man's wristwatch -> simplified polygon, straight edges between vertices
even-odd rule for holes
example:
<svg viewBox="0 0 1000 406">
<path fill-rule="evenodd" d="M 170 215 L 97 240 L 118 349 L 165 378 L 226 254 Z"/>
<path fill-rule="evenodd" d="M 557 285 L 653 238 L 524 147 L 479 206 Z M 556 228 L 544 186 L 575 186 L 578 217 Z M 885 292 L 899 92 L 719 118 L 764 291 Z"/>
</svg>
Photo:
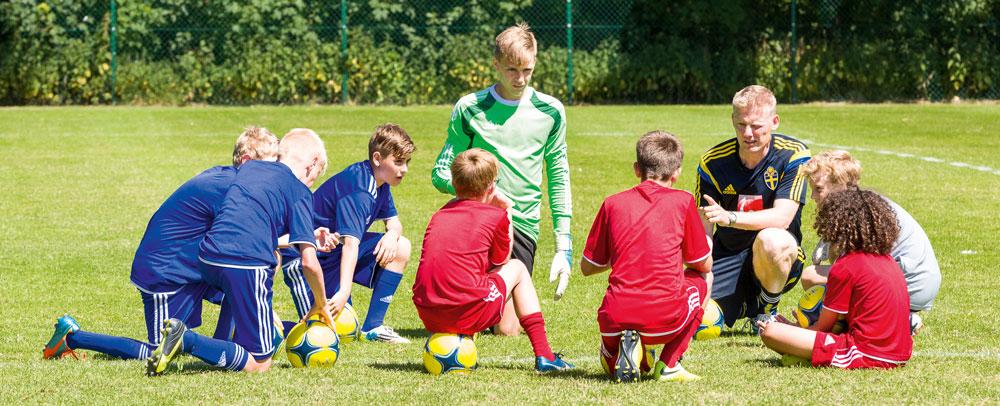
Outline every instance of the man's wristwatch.
<svg viewBox="0 0 1000 406">
<path fill-rule="evenodd" d="M 729 222 L 728 226 L 731 227 L 735 225 L 737 221 L 737 215 L 735 211 L 729 211 L 728 214 Z"/>
</svg>

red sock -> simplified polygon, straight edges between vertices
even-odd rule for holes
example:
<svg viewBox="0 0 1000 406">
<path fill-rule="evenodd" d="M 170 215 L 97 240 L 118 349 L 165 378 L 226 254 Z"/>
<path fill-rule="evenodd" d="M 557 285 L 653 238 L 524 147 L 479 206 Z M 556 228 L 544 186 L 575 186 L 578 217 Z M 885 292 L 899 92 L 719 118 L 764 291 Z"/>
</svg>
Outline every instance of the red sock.
<svg viewBox="0 0 1000 406">
<path fill-rule="evenodd" d="M 548 343 L 544 320 L 541 312 L 537 312 L 520 318 L 519 323 L 525 331 L 531 343 L 535 356 L 541 356 L 547 359 L 553 359 L 554 355 Z"/>
</svg>

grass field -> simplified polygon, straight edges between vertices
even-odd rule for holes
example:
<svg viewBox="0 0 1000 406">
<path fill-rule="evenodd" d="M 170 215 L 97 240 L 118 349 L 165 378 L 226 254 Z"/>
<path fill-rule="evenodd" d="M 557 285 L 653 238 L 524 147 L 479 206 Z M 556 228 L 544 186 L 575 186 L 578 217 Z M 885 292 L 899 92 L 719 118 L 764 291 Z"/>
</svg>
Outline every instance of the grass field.
<svg viewBox="0 0 1000 406">
<path fill-rule="evenodd" d="M 408 129 L 418 145 L 407 180 L 393 193 L 408 236 L 418 248 L 429 216 L 448 199 L 430 185 L 430 169 L 444 139 L 449 107 L 23 108 L 0 109 L 0 242 L 0 403 L 281 403 L 602 403 L 786 403 L 791 404 L 1000 403 L 1000 325 L 990 315 L 997 307 L 1000 188 L 999 105 L 805 105 L 782 107 L 782 132 L 807 141 L 814 153 L 837 145 L 849 147 L 864 166 L 864 185 L 892 197 L 920 221 L 934 244 L 944 281 L 934 309 L 923 316 L 928 328 L 915 339 L 915 356 L 905 368 L 892 371 L 854 371 L 780 367 L 777 355 L 764 348 L 757 337 L 733 331 L 721 339 L 691 344 L 684 365 L 704 380 L 677 386 L 648 380 L 636 385 L 615 385 L 603 376 L 597 356 L 596 312 L 606 285 L 606 276 L 584 278 L 577 272 L 563 301 L 553 301 L 546 273 L 552 250 L 551 223 L 544 211 L 536 279 L 554 350 L 561 350 L 580 367 L 571 373 L 552 377 L 533 374 L 528 339 L 484 336 L 479 339 L 480 370 L 470 376 L 433 377 L 423 372 L 420 344 L 426 335 L 411 303 L 409 290 L 416 267 L 416 253 L 386 321 L 415 342 L 407 347 L 356 343 L 344 347 L 337 366 L 328 370 L 293 370 L 282 355 L 272 372 L 256 375 L 215 371 L 193 358 L 183 358 L 184 371 L 153 379 L 145 377 L 142 362 L 106 359 L 91 353 L 87 360 L 42 361 L 41 348 L 50 335 L 55 318 L 68 311 L 89 331 L 145 338 L 140 297 L 128 279 L 132 256 L 151 214 L 176 187 L 205 168 L 228 163 L 233 141 L 246 124 L 261 124 L 280 134 L 294 127 L 313 127 L 326 141 L 331 164 L 326 176 L 365 156 L 367 138 L 375 124 L 393 120 Z M 687 152 L 680 187 L 693 190 L 696 160 L 702 151 L 733 135 L 726 106 L 620 107 L 570 107 L 568 115 L 574 208 L 573 232 L 577 262 L 593 217 L 603 198 L 637 183 L 631 169 L 636 138 L 648 129 L 663 128 L 679 134 Z M 275 281 L 275 307 L 287 319 L 295 312 L 284 284 Z M 814 211 L 811 200 L 804 213 L 805 246 L 811 250 L 816 237 L 811 228 Z M 218 308 L 208 306 L 203 333 L 212 331 Z M 782 301 L 782 312 L 788 314 L 801 292 L 798 288 Z M 355 298 L 362 318 L 369 291 L 359 287 Z"/>
</svg>

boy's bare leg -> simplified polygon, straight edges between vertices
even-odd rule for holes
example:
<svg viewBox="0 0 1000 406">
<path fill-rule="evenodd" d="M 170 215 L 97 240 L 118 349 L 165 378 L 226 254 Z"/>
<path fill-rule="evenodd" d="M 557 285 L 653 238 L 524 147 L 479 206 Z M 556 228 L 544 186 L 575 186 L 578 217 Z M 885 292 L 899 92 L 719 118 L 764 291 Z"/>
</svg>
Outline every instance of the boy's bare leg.
<svg viewBox="0 0 1000 406">
<path fill-rule="evenodd" d="M 516 310 L 518 307 L 518 301 L 514 298 L 518 296 L 515 288 L 526 278 L 531 288 L 531 292 L 534 298 L 535 308 L 535 312 L 539 311 L 540 307 L 538 300 L 525 265 L 520 260 L 511 260 L 506 264 L 501 266 L 497 272 L 504 280 L 507 287 L 507 298 L 513 306 L 506 306 L 500 321 L 494 328 L 494 333 L 503 336 L 518 336 L 522 330 L 519 320 L 519 316 L 527 313 L 521 313 Z M 524 275 L 529 276 L 524 279 Z"/>
<path fill-rule="evenodd" d="M 506 285 L 507 295 L 513 302 L 513 306 L 507 306 L 513 309 L 515 316 L 513 320 L 520 330 L 517 318 L 527 315 L 540 312 L 540 304 L 531 278 L 524 264 L 517 260 L 511 260 L 498 271 L 499 275 L 503 278 Z M 505 314 L 509 309 L 505 309 Z"/>
<path fill-rule="evenodd" d="M 812 352 L 817 332 L 778 322 L 771 322 L 760 329 L 762 341 L 769 348 L 781 354 L 788 354 L 808 360 L 812 359 Z"/>
<path fill-rule="evenodd" d="M 252 357 L 248 357 L 250 358 L 242 370 L 244 372 L 266 372 L 271 366 L 273 362 L 273 358 L 268 358 L 259 362 Z"/>
<path fill-rule="evenodd" d="M 826 285 L 830 266 L 828 265 L 815 265 L 804 268 L 801 277 L 801 283 L 804 290 L 807 290 L 817 285 Z"/>
</svg>

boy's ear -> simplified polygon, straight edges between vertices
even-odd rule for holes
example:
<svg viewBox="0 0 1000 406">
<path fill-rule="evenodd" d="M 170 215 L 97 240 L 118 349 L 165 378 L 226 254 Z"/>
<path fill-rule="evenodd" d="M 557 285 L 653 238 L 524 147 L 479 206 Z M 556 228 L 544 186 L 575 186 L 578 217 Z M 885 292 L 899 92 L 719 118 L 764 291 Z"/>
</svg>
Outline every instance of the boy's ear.
<svg viewBox="0 0 1000 406">
<path fill-rule="evenodd" d="M 371 160 L 374 166 L 378 167 L 380 164 L 381 159 L 382 161 L 382 157 L 379 151 L 374 151 L 371 156 Z"/>
<path fill-rule="evenodd" d="M 638 162 L 634 162 L 633 165 L 634 172 L 636 177 L 642 179 L 642 173 L 639 166 Z"/>
<path fill-rule="evenodd" d="M 671 176 L 670 181 L 672 184 L 676 184 L 681 174 L 682 168 L 678 167 Z"/>
</svg>

